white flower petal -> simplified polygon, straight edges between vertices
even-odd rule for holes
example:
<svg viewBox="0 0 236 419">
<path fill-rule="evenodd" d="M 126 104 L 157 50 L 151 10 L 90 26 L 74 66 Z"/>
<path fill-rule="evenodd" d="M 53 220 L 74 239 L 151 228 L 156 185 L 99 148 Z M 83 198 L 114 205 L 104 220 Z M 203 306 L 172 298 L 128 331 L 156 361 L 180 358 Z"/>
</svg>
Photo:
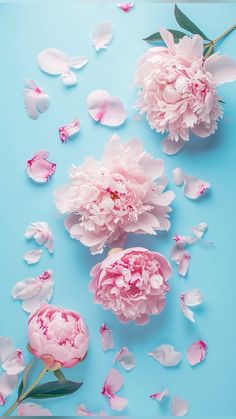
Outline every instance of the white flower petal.
<svg viewBox="0 0 236 419">
<path fill-rule="evenodd" d="M 8 358 L 11 353 L 12 355 L 14 348 L 13 350 L 13 345 L 12 340 L 8 337 L 0 336 L 0 362 L 1 364 L 5 362 Z"/>
<path fill-rule="evenodd" d="M 23 259 L 24 259 L 26 263 L 31 264 L 35 264 L 39 262 L 42 256 L 43 251 L 39 249 L 35 249 L 37 250 L 32 250 L 27 252 L 23 255 Z"/>
<path fill-rule="evenodd" d="M 88 58 L 83 56 L 78 56 L 80 57 L 72 57 L 70 60 L 70 68 L 76 69 L 80 69 L 84 67 L 88 62 Z"/>
<path fill-rule="evenodd" d="M 27 112 L 30 118 L 35 119 L 39 118 L 39 113 L 43 113 L 44 112 L 48 109 L 49 105 L 49 99 L 48 95 L 31 80 L 26 80 L 25 85 L 25 87 L 23 91 L 24 101 L 24 105 Z"/>
<path fill-rule="evenodd" d="M 66 71 L 62 73 L 60 77 L 64 85 L 68 86 L 72 86 L 76 84 L 77 84 L 77 78 L 76 74 L 73 71 L 67 70 Z"/>
<path fill-rule="evenodd" d="M 167 388 L 165 389 L 164 390 L 154 394 L 150 395 L 150 398 L 154 399 L 160 402 L 164 399 L 162 398 L 169 397 L 170 393 L 169 389 Z"/>
<path fill-rule="evenodd" d="M 167 137 L 163 140 L 162 145 L 162 149 L 165 154 L 169 155 L 173 155 L 179 152 L 186 143 L 187 142 L 181 139 L 180 139 L 177 141 L 175 141 L 168 137 Z"/>
<path fill-rule="evenodd" d="M 115 359 L 116 361 L 120 362 L 120 363 L 125 370 L 128 371 L 132 370 L 135 366 L 136 364 L 135 359 L 133 355 L 127 348 L 128 347 L 124 347 L 116 354 Z"/>
<path fill-rule="evenodd" d="M 184 173 L 182 169 L 178 167 L 176 168 L 172 171 L 172 174 L 173 180 L 176 186 L 181 186 L 183 184 L 184 180 Z"/>
<path fill-rule="evenodd" d="M 17 349 L 12 352 L 14 353 L 9 353 L 9 355 L 6 361 L 2 364 L 2 368 L 5 370 L 8 375 L 16 375 L 23 371 L 25 368 L 25 363 L 24 361 L 22 352 L 19 350 Z"/>
<path fill-rule="evenodd" d="M 92 43 L 96 50 L 97 51 L 101 49 L 105 49 L 107 46 L 111 41 L 113 37 L 113 34 L 112 25 L 110 21 L 103 21 L 97 25 L 93 33 L 92 38 Z"/>
<path fill-rule="evenodd" d="M 184 184 L 185 184 L 184 188 L 184 192 L 185 196 L 191 199 L 196 199 L 204 195 L 211 186 L 211 184 L 194 176 L 189 175 L 185 174 L 184 177 Z"/>
<path fill-rule="evenodd" d="M 25 238 L 27 239 L 31 239 L 33 238 L 38 245 L 42 245 L 46 248 L 48 249 L 49 253 L 53 253 L 54 251 L 54 244 L 52 232 L 47 222 L 34 222 L 30 224 L 29 224 L 25 232 Z"/>
<path fill-rule="evenodd" d="M 103 125 L 112 126 L 118 126 L 124 123 L 125 119 L 127 118 L 127 114 L 122 103 L 119 98 L 110 95 L 107 91 L 101 90 L 97 90 L 90 93 L 87 98 L 87 104 L 89 113 L 92 118 L 96 121 Z"/>
<path fill-rule="evenodd" d="M 163 366 L 168 367 L 175 366 L 179 364 L 181 360 L 181 353 L 176 351 L 175 350 L 173 346 L 168 344 L 163 344 L 156 348 L 155 349 L 154 351 L 149 353 L 150 357 L 151 356 Z"/>
<path fill-rule="evenodd" d="M 69 57 L 61 51 L 57 49 L 53 48 L 49 48 L 42 51 L 38 54 L 37 61 L 40 68 L 45 72 L 52 75 L 59 75 L 67 70 L 69 65 L 70 61 Z"/>
<path fill-rule="evenodd" d="M 105 351 L 112 350 L 114 347 L 113 339 L 112 330 L 107 327 L 105 323 L 104 322 L 101 326 L 100 331 L 102 347 L 103 351 Z"/>
<path fill-rule="evenodd" d="M 175 395 L 172 399 L 171 403 L 171 407 L 172 415 L 175 416 L 185 416 L 188 412 L 188 403 L 184 400 L 176 396 Z"/>
<path fill-rule="evenodd" d="M 202 238 L 204 234 L 207 230 L 208 227 L 206 223 L 203 222 L 192 228 L 192 230 L 194 234 L 197 239 L 201 239 Z"/>
</svg>

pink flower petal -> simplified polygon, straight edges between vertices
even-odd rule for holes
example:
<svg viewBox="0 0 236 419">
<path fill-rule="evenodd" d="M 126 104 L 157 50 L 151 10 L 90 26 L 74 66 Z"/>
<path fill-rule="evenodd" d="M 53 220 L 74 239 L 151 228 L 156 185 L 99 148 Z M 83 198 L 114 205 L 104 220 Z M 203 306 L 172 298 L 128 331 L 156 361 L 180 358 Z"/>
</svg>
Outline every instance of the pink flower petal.
<svg viewBox="0 0 236 419">
<path fill-rule="evenodd" d="M 164 397 L 169 397 L 170 393 L 169 389 L 168 388 L 164 389 L 164 390 L 154 394 L 150 395 L 150 398 L 154 399 L 160 402 L 161 402 Z"/>
<path fill-rule="evenodd" d="M 53 253 L 54 251 L 54 244 L 52 232 L 47 222 L 34 222 L 30 224 L 29 224 L 26 230 L 25 234 L 25 238 L 27 239 L 31 239 L 33 238 L 38 245 L 42 245 L 47 249 L 48 249 L 49 253 Z"/>
<path fill-rule="evenodd" d="M 12 340 L 8 337 L 6 337 L 0 336 L 0 363 L 2 364 L 8 359 L 9 355 L 9 354 L 13 353 L 14 350 Z"/>
<path fill-rule="evenodd" d="M 172 345 L 164 344 L 157 347 L 156 347 L 154 351 L 149 353 L 149 355 L 153 357 L 156 361 L 160 363 L 162 366 L 169 367 L 175 366 L 179 364 L 181 360 L 181 353 L 176 351 Z"/>
<path fill-rule="evenodd" d="M 70 58 L 70 68 L 77 69 L 75 70 L 83 68 L 88 62 L 88 58 L 83 56 L 77 56 L 79 57 L 74 57 Z"/>
<path fill-rule="evenodd" d="M 182 255 L 182 256 L 179 261 L 176 261 L 178 265 L 178 272 L 181 276 L 185 277 L 187 275 L 189 267 L 189 262 L 190 256 L 189 252 L 185 251 L 184 251 Z"/>
<path fill-rule="evenodd" d="M 120 397 L 119 397 L 115 395 L 109 399 L 109 402 L 111 409 L 115 410 L 120 411 L 124 410 L 128 403 L 128 400 L 126 398 Z"/>
<path fill-rule="evenodd" d="M 54 284 L 52 277 L 52 272 L 53 271 L 49 270 L 44 272 L 40 275 L 35 278 L 28 278 L 22 281 L 17 282 L 14 287 L 11 294 L 13 299 L 18 299 L 23 302 L 22 307 L 26 312 L 31 313 L 35 311 L 43 304 L 45 304 L 50 301 L 53 292 Z"/>
<path fill-rule="evenodd" d="M 44 408 L 39 405 L 35 403 L 23 403 L 18 406 L 17 411 L 18 416 L 52 416 L 52 414 L 49 409 Z"/>
<path fill-rule="evenodd" d="M 169 155 L 173 155 L 179 152 L 186 143 L 187 142 L 181 139 L 180 139 L 177 141 L 172 140 L 170 137 L 167 137 L 163 140 L 162 145 L 162 149 L 165 154 Z"/>
<path fill-rule="evenodd" d="M 183 184 L 184 180 L 184 173 L 182 169 L 178 167 L 172 171 L 172 174 L 173 180 L 176 186 L 181 186 Z"/>
<path fill-rule="evenodd" d="M 172 399 L 171 403 L 171 407 L 172 415 L 175 416 L 183 416 L 187 415 L 188 411 L 188 403 L 184 400 L 176 396 L 175 395 Z"/>
<path fill-rule="evenodd" d="M 102 394 L 105 395 L 113 395 L 120 390 L 124 383 L 124 380 L 122 376 L 117 369 L 113 368 L 109 371 L 109 372 L 104 384 L 102 391 Z"/>
<path fill-rule="evenodd" d="M 60 127 L 58 131 L 59 131 L 60 139 L 62 143 L 65 143 L 70 137 L 75 135 L 76 134 L 80 131 L 80 123 L 79 119 L 74 119 L 70 124 Z"/>
<path fill-rule="evenodd" d="M 6 372 L 9 375 L 15 375 L 21 372 L 25 369 L 25 365 L 22 352 L 18 349 L 14 349 L 13 346 L 11 338 L 0 336 L 0 361 L 2 365 L 2 367 Z"/>
<path fill-rule="evenodd" d="M 102 347 L 103 351 L 113 350 L 114 346 L 112 332 L 106 325 L 104 322 L 101 326 L 100 330 Z"/>
<path fill-rule="evenodd" d="M 76 74 L 72 71 L 71 70 L 67 70 L 61 74 L 60 77 L 64 85 L 69 86 L 73 86 L 77 84 L 77 78 Z"/>
<path fill-rule="evenodd" d="M 98 412 L 100 413 L 92 413 L 89 411 L 87 409 L 85 405 L 86 404 L 81 404 L 76 407 L 76 415 L 79 416 L 85 416 L 83 417 L 92 416 L 107 416 L 105 412 L 103 411 Z"/>
<path fill-rule="evenodd" d="M 5 404 L 6 399 L 15 389 L 17 387 L 18 381 L 17 375 L 8 375 L 7 373 L 3 373 L 0 377 L 0 406 Z"/>
<path fill-rule="evenodd" d="M 194 235 L 197 239 L 201 239 L 202 238 L 204 234 L 207 230 L 208 227 L 206 223 L 202 222 L 204 223 L 200 223 L 196 226 L 192 228 L 192 230 L 194 234 Z"/>
<path fill-rule="evenodd" d="M 135 4 L 136 3 L 117 3 L 117 7 L 121 9 L 122 11 L 126 13 L 130 12 L 133 8 Z"/>
<path fill-rule="evenodd" d="M 186 318 L 187 318 L 194 323 L 195 323 L 194 315 L 192 311 L 188 308 L 200 305 L 202 302 L 202 298 L 201 293 L 199 289 L 193 289 L 187 291 L 180 296 L 180 306 L 182 311 Z"/>
<path fill-rule="evenodd" d="M 39 115 L 39 114 L 44 112 L 48 109 L 49 105 L 49 99 L 48 95 L 31 80 L 27 80 L 25 83 L 25 87 L 23 91 L 24 100 L 24 104 L 26 111 L 31 119 L 38 119 Z"/>
<path fill-rule="evenodd" d="M 103 21 L 97 25 L 93 33 L 92 38 L 92 43 L 96 50 L 97 52 L 101 49 L 106 49 L 107 45 L 112 41 L 113 36 L 113 32 L 112 25 L 110 21 Z"/>
<path fill-rule="evenodd" d="M 185 184 L 184 188 L 184 192 L 185 196 L 191 199 L 196 199 L 200 197 L 205 194 L 207 190 L 211 187 L 210 183 L 203 180 L 198 179 L 197 177 L 185 174 L 184 177 L 184 184 Z"/>
<path fill-rule="evenodd" d="M 89 113 L 92 118 L 97 122 L 103 125 L 112 126 L 118 126 L 124 123 L 125 119 L 127 118 L 127 114 L 122 103 L 119 98 L 111 96 L 107 91 L 101 90 L 96 90 L 89 94 L 87 98 L 87 104 Z"/>
<path fill-rule="evenodd" d="M 33 250 L 26 252 L 23 256 L 23 258 L 27 264 L 35 264 L 39 262 L 42 256 L 43 251 L 39 249 L 35 249 L 37 250 Z"/>
<path fill-rule="evenodd" d="M 133 354 L 126 348 L 128 347 L 124 347 L 116 354 L 115 359 L 116 361 L 120 362 L 120 363 L 125 370 L 128 371 L 132 370 L 134 368 L 136 363 Z"/>
<path fill-rule="evenodd" d="M 27 172 L 28 176 L 36 182 L 40 183 L 44 183 L 48 181 L 51 176 L 52 176 L 56 169 L 56 164 L 48 161 L 47 160 L 49 153 L 45 151 L 40 151 L 36 153 L 35 153 L 31 159 L 27 161 Z"/>
<path fill-rule="evenodd" d="M 207 347 L 206 343 L 201 340 L 198 340 L 195 342 L 188 348 L 187 353 L 187 359 L 190 365 L 193 366 L 203 361 L 205 358 L 207 351 Z"/>
<path fill-rule="evenodd" d="M 211 56 L 206 59 L 205 64 L 206 70 L 208 71 L 212 74 L 214 81 L 217 85 L 228 82 L 231 82 L 236 80 L 236 63 L 230 57 L 222 55 L 221 56 L 217 54 L 212 54 Z"/>
<path fill-rule="evenodd" d="M 61 51 L 57 49 L 53 48 L 49 48 L 44 50 L 39 53 L 37 58 L 37 62 L 42 71 L 52 75 L 59 75 L 67 70 L 70 62 L 69 57 Z"/>
</svg>

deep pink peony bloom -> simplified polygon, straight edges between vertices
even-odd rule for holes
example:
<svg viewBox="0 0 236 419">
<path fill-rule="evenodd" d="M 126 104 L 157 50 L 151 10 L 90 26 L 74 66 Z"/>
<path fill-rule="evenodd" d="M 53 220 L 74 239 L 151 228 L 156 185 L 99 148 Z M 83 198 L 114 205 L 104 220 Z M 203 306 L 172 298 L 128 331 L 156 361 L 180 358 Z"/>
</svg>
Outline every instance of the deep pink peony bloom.
<svg viewBox="0 0 236 419">
<path fill-rule="evenodd" d="M 121 143 L 118 136 L 114 135 L 109 142 L 106 147 L 101 161 L 97 161 L 92 158 L 87 158 L 84 164 L 78 167 L 74 166 L 69 170 L 69 184 L 57 189 L 55 193 L 55 203 L 60 212 L 69 214 L 65 221 L 65 225 L 71 236 L 90 248 L 92 254 L 102 253 L 104 245 L 116 245 L 119 239 L 118 247 L 122 245 L 126 236 L 130 232 L 138 234 L 156 234 L 156 230 L 168 230 L 170 226 L 168 213 L 172 210 L 168 207 L 174 197 L 174 193 L 170 191 L 164 192 L 166 181 L 163 176 L 164 172 L 163 160 L 155 160 L 143 150 L 141 143 L 137 140 L 131 140 L 125 143 Z"/>
<path fill-rule="evenodd" d="M 83 360 L 86 355 L 88 348 L 89 337 L 88 330 L 82 318 L 78 313 L 49 305 L 45 305 L 39 309 L 29 318 L 28 329 L 29 349 L 35 357 L 40 358 L 50 370 L 55 370 L 62 367 L 69 368 L 73 366 L 77 363 Z"/>
<path fill-rule="evenodd" d="M 136 107 L 142 114 L 146 114 L 146 118 L 151 128 L 160 133 L 168 133 L 168 137 L 164 140 L 163 149 L 167 154 L 175 154 L 189 139 L 190 130 L 199 137 L 204 138 L 214 133 L 217 128 L 217 122 L 222 116 L 223 112 L 219 102 L 220 98 L 216 89 L 218 85 L 236 80 L 236 63 L 226 56 L 214 54 L 205 59 L 203 55 L 203 40 L 198 34 L 191 37 L 185 36 L 175 45 L 173 35 L 163 28 L 160 32 L 167 47 L 156 47 L 149 49 L 147 53 L 142 56 L 139 62 L 135 78 L 135 84 L 140 90 Z"/>
<path fill-rule="evenodd" d="M 169 286 L 167 282 L 171 274 L 171 268 L 165 257 L 158 253 L 142 248 L 132 248 L 124 250 L 121 249 L 111 253 L 104 261 L 94 266 L 91 272 L 92 279 L 88 288 L 94 293 L 94 299 L 95 303 L 101 304 L 105 310 L 111 309 L 121 322 L 126 323 L 133 320 L 136 324 L 142 325 L 148 322 L 150 315 L 159 314 L 163 309 L 165 305 L 166 294 L 169 290 Z"/>
</svg>

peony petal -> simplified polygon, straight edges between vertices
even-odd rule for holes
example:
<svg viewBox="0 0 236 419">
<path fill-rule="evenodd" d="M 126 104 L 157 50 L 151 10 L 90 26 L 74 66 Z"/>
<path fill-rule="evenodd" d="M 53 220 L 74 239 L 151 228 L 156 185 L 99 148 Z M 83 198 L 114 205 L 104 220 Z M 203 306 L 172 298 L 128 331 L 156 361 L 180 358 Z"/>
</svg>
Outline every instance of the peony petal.
<svg viewBox="0 0 236 419">
<path fill-rule="evenodd" d="M 52 254 L 54 251 L 54 244 L 52 232 L 47 222 L 34 222 L 30 224 L 29 224 L 25 232 L 25 239 L 29 239 L 33 238 L 37 244 L 42 245 Z"/>
<path fill-rule="evenodd" d="M 128 371 L 132 370 L 135 366 L 136 363 L 133 354 L 126 348 L 128 347 L 123 347 L 116 355 L 115 357 L 115 361 L 118 361 L 126 371 Z"/>
<path fill-rule="evenodd" d="M 71 137 L 78 133 L 80 130 L 80 123 L 79 119 L 74 119 L 70 124 L 60 127 L 58 131 L 59 131 L 59 134 L 61 142 L 64 143 Z"/>
<path fill-rule="evenodd" d="M 19 350 L 14 350 L 13 353 L 9 353 L 9 355 L 6 361 L 2 364 L 2 368 L 5 370 L 8 375 L 16 375 L 21 372 L 25 369 L 25 363 L 24 361 L 22 352 Z"/>
<path fill-rule="evenodd" d="M 62 73 L 60 77 L 64 85 L 68 86 L 73 86 L 77 84 L 77 78 L 76 74 L 73 71 L 67 70 L 66 71 Z"/>
<path fill-rule="evenodd" d="M 207 230 L 208 227 L 206 223 L 201 223 L 196 226 L 192 228 L 192 230 L 194 234 L 194 235 L 197 239 L 201 239 L 202 238 L 204 234 Z"/>
<path fill-rule="evenodd" d="M 167 137 L 163 140 L 162 145 L 162 149 L 165 154 L 169 155 L 173 155 L 179 152 L 186 143 L 187 142 L 181 139 L 181 138 L 177 141 L 172 140 L 170 137 Z"/>
<path fill-rule="evenodd" d="M 154 394 L 150 395 L 150 398 L 154 399 L 160 402 L 162 401 L 164 397 L 169 397 L 170 393 L 169 389 L 168 388 L 164 389 L 164 390 Z"/>
<path fill-rule="evenodd" d="M 1 364 L 5 362 L 8 358 L 10 354 L 12 354 L 14 350 L 13 348 L 13 344 L 11 339 L 7 337 L 1 336 L 0 337 L 0 362 Z"/>
<path fill-rule="evenodd" d="M 195 323 L 194 315 L 193 314 L 192 310 L 189 309 L 189 307 L 197 306 L 201 304 L 202 302 L 202 298 L 201 293 L 199 289 L 193 289 L 187 291 L 180 296 L 180 306 L 183 313 L 188 319 L 194 323 Z"/>
<path fill-rule="evenodd" d="M 107 45 L 112 41 L 113 36 L 113 32 L 112 25 L 110 21 L 103 21 L 97 25 L 93 33 L 92 38 L 92 43 L 96 50 L 97 52 L 101 49 L 106 49 Z"/>
<path fill-rule="evenodd" d="M 44 183 L 48 181 L 51 176 L 52 176 L 56 169 L 56 164 L 51 162 L 47 161 L 47 157 L 49 156 L 49 153 L 45 151 L 40 151 L 36 153 L 35 153 L 31 159 L 27 161 L 27 172 L 28 176 L 36 182 L 40 183 Z"/>
<path fill-rule="evenodd" d="M 35 249 L 37 250 L 32 250 L 27 252 L 23 255 L 23 259 L 25 260 L 27 264 L 35 264 L 39 262 L 42 256 L 43 251 L 39 249 Z"/>
<path fill-rule="evenodd" d="M 18 416 L 52 416 L 52 414 L 49 409 L 44 408 L 39 405 L 35 403 L 23 403 L 18 406 L 17 411 Z"/>
<path fill-rule="evenodd" d="M 189 262 L 190 256 L 189 252 L 185 251 L 184 250 L 182 258 L 179 261 L 178 266 L 178 272 L 181 276 L 185 277 L 187 275 L 189 267 Z"/>
<path fill-rule="evenodd" d="M 173 180 L 176 186 L 181 186 L 183 184 L 184 180 L 184 173 L 182 169 L 178 167 L 172 171 L 172 174 Z"/>
<path fill-rule="evenodd" d="M 84 417 L 91 416 L 107 416 L 105 412 L 103 411 L 98 412 L 100 413 L 92 413 L 89 411 L 87 409 L 85 405 L 86 404 L 81 404 L 76 407 L 76 415 L 79 416 L 86 416 Z"/>
<path fill-rule="evenodd" d="M 24 105 L 27 112 L 30 118 L 35 119 L 39 118 L 39 113 L 43 113 L 44 112 L 48 109 L 49 105 L 49 99 L 48 95 L 31 80 L 26 80 L 25 85 L 25 87 L 23 91 L 24 101 Z"/>
<path fill-rule="evenodd" d="M 102 391 L 103 396 L 104 395 L 108 395 L 112 396 L 113 395 L 118 391 L 120 390 L 124 383 L 124 380 L 122 376 L 117 369 L 113 368 L 109 371 L 109 372 L 104 384 Z"/>
<path fill-rule="evenodd" d="M 84 67 L 88 62 L 88 58 L 83 56 L 78 56 L 80 57 L 72 57 L 70 60 L 70 68 L 76 69 L 80 69 Z"/>
<path fill-rule="evenodd" d="M 174 396 L 171 401 L 171 407 L 172 415 L 175 416 L 185 416 L 188 412 L 188 403 L 184 400 L 176 396 Z"/>
<path fill-rule="evenodd" d="M 205 358 L 207 351 L 207 347 L 206 343 L 201 340 L 198 340 L 191 345 L 190 346 L 187 351 L 187 359 L 190 365 L 193 366 L 203 361 Z"/>
<path fill-rule="evenodd" d="M 113 350 L 114 346 L 112 332 L 106 325 L 104 322 L 101 326 L 100 330 L 102 347 L 103 351 Z"/>
<path fill-rule="evenodd" d="M 39 53 L 37 58 L 37 62 L 42 71 L 52 75 L 59 75 L 64 72 L 69 68 L 69 65 L 70 61 L 68 56 L 61 51 L 57 49 L 53 48 L 49 48 L 44 50 Z"/>
<path fill-rule="evenodd" d="M 109 402 L 111 409 L 115 410 L 120 411 L 124 410 L 128 403 L 128 400 L 126 398 L 120 397 L 119 397 L 115 395 L 109 399 Z"/>
<path fill-rule="evenodd" d="M 185 196 L 191 199 L 196 199 L 204 195 L 211 186 L 210 183 L 203 180 L 197 178 L 197 177 L 185 174 L 184 175 L 184 184 L 185 182 L 184 191 Z"/>
<path fill-rule="evenodd" d="M 122 10 L 122 11 L 126 13 L 130 12 L 133 8 L 135 4 L 136 3 L 117 3 L 117 7 Z"/>
<path fill-rule="evenodd" d="M 5 404 L 5 401 L 7 397 L 8 396 L 14 391 L 17 386 L 18 382 L 18 380 L 17 375 L 8 375 L 7 373 L 3 373 L 0 377 L 0 406 Z"/>
<path fill-rule="evenodd" d="M 96 121 L 103 125 L 112 126 L 118 126 L 124 123 L 125 119 L 127 118 L 127 114 L 122 103 L 119 98 L 111 96 L 107 91 L 101 90 L 96 90 L 89 94 L 87 98 L 87 104 L 89 113 L 92 118 Z"/>
<path fill-rule="evenodd" d="M 214 82 L 218 85 L 223 84 L 221 83 L 231 82 L 236 80 L 236 62 L 231 59 L 230 57 L 223 55 L 219 55 L 216 53 L 217 54 L 213 54 L 207 58 L 205 62 L 205 66 L 206 70 L 210 72 L 213 77 Z"/>
<path fill-rule="evenodd" d="M 153 357 L 156 361 L 160 363 L 162 366 L 169 367 L 175 366 L 179 364 L 181 360 L 181 353 L 176 351 L 172 345 L 164 344 L 157 347 L 156 347 L 154 351 L 149 353 L 149 355 Z"/>
</svg>

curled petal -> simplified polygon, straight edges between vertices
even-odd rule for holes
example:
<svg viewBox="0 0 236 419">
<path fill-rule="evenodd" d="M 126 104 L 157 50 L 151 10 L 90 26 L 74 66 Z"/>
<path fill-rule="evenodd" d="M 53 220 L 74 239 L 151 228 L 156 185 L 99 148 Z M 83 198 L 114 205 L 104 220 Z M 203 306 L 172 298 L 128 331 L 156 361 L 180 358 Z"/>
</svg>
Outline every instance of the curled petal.
<svg viewBox="0 0 236 419">
<path fill-rule="evenodd" d="M 151 395 L 150 394 L 150 398 L 154 399 L 160 402 L 164 399 L 162 398 L 169 397 L 170 393 L 169 389 L 167 388 L 165 389 L 164 390 Z"/>
<path fill-rule="evenodd" d="M 172 415 L 175 416 L 183 416 L 187 415 L 188 411 L 188 403 L 184 400 L 176 396 L 174 396 L 171 401 L 171 407 Z"/>
<path fill-rule="evenodd" d="M 49 105 L 49 99 L 48 94 L 44 92 L 42 88 L 38 87 L 32 80 L 27 80 L 25 83 L 25 87 L 23 91 L 24 100 L 24 104 L 26 111 L 31 119 L 38 119 L 39 115 L 39 114 L 44 112 L 48 109 Z"/>
<path fill-rule="evenodd" d="M 187 353 L 187 359 L 190 365 L 193 366 L 203 361 L 205 358 L 207 351 L 207 347 L 206 343 L 201 340 L 198 340 L 195 342 L 188 348 Z"/>
<path fill-rule="evenodd" d="M 77 84 L 77 78 L 76 74 L 72 71 L 68 69 L 69 70 L 64 71 L 60 76 L 61 80 L 62 80 L 63 84 L 69 87 L 69 86 L 73 86 Z"/>
<path fill-rule="evenodd" d="M 47 249 L 48 249 L 49 253 L 53 253 L 54 251 L 54 244 L 52 232 L 47 222 L 34 222 L 30 224 L 29 224 L 25 232 L 25 239 L 29 239 L 33 238 L 38 245 L 42 245 Z"/>
<path fill-rule="evenodd" d="M 17 375 L 8 375 L 7 373 L 3 373 L 0 377 L 0 406 L 5 404 L 6 399 L 15 389 L 18 383 L 18 380 Z"/>
<path fill-rule="evenodd" d="M 96 90 L 89 94 L 87 98 L 87 102 L 88 110 L 90 115 L 94 120 L 102 125 L 113 126 L 118 126 L 125 122 L 126 117 L 127 119 L 127 114 L 122 103 L 119 98 L 110 95 L 107 91 L 101 90 Z"/>
<path fill-rule="evenodd" d="M 153 357 L 156 361 L 160 363 L 162 366 L 169 367 L 175 366 L 179 364 L 181 360 L 181 353 L 176 351 L 172 345 L 164 344 L 156 348 L 155 349 L 154 351 L 149 353 L 149 355 Z"/>
<path fill-rule="evenodd" d="M 113 337 L 111 329 L 109 329 L 104 322 L 101 326 L 100 331 L 102 346 L 103 351 L 106 351 L 111 350 L 114 348 Z"/>
<path fill-rule="evenodd" d="M 201 223 L 196 226 L 192 228 L 192 230 L 194 234 L 194 235 L 197 239 L 201 239 L 202 238 L 204 234 L 207 230 L 208 227 L 206 223 Z"/>
<path fill-rule="evenodd" d="M 71 137 L 78 133 L 80 130 L 80 123 L 79 119 L 74 119 L 70 124 L 60 127 L 58 131 L 59 131 L 59 134 L 61 142 L 64 143 Z"/>
<path fill-rule="evenodd" d="M 27 161 L 27 172 L 28 176 L 36 182 L 40 183 L 44 183 L 48 181 L 49 179 L 54 173 L 56 169 L 56 164 L 52 163 L 47 160 L 49 153 L 45 151 L 40 151 L 36 153 L 35 153 L 31 159 Z"/>
<path fill-rule="evenodd" d="M 133 8 L 135 4 L 136 3 L 117 3 L 117 7 L 122 10 L 122 11 L 126 13 L 130 12 Z"/>
<path fill-rule="evenodd" d="M 106 49 L 107 45 L 112 41 L 113 36 L 113 32 L 112 25 L 110 21 L 103 21 L 97 25 L 93 33 L 92 38 L 92 43 L 96 50 L 97 52 L 101 49 Z"/>
<path fill-rule="evenodd" d="M 199 289 L 193 289 L 187 291 L 180 296 L 180 306 L 184 315 L 191 321 L 195 323 L 194 315 L 192 311 L 188 308 L 190 307 L 197 306 L 201 304 L 202 302 L 202 298 L 201 293 Z"/>
<path fill-rule="evenodd" d="M 43 251 L 39 249 L 35 249 L 37 250 L 33 250 L 26 252 L 23 256 L 23 258 L 27 264 L 35 264 L 39 262 L 42 256 Z"/>
<path fill-rule="evenodd" d="M 191 199 L 196 199 L 204 195 L 211 186 L 210 183 L 203 180 L 198 179 L 197 177 L 185 174 L 184 177 L 184 181 L 185 185 L 184 188 L 184 192 L 185 196 Z"/>
<path fill-rule="evenodd" d="M 18 416 L 52 416 L 52 414 L 49 409 L 44 408 L 39 405 L 35 403 L 23 403 L 19 405 L 17 409 Z"/>
<path fill-rule="evenodd" d="M 124 347 L 116 354 L 115 359 L 116 361 L 120 362 L 120 363 L 125 370 L 128 371 L 132 370 L 135 366 L 136 363 L 133 354 L 125 347 Z"/>
<path fill-rule="evenodd" d="M 100 413 L 92 413 L 89 411 L 87 409 L 85 405 L 86 404 L 81 404 L 76 407 L 76 415 L 79 416 L 86 416 L 84 417 L 91 416 L 106 416 L 106 413 L 103 411 L 98 412 Z"/>
</svg>

